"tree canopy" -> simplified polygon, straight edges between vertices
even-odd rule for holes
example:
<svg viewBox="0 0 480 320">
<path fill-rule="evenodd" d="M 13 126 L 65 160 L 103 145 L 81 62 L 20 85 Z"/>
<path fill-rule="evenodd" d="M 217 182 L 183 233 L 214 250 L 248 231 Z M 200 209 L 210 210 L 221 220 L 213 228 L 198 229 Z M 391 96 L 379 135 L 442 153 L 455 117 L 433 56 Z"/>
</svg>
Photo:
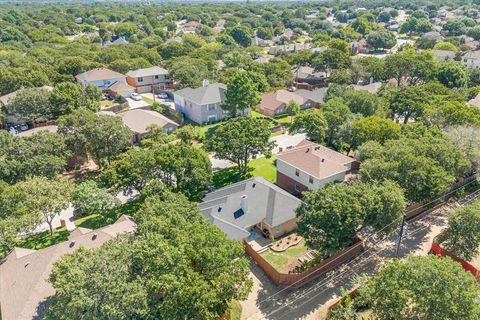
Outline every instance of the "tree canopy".
<svg viewBox="0 0 480 320">
<path fill-rule="evenodd" d="M 229 120 L 218 127 L 210 138 L 205 141 L 205 146 L 208 151 L 215 152 L 215 157 L 231 161 L 236 164 L 240 175 L 245 175 L 248 171 L 248 161 L 254 157 L 262 155 L 269 156 L 275 144 L 269 141 L 270 135 L 270 130 L 266 121 L 262 119 L 249 117 L 242 117 Z"/>
<path fill-rule="evenodd" d="M 55 263 L 49 279 L 56 291 L 55 295 L 49 299 L 47 319 L 68 319 L 72 317 L 84 317 L 100 319 L 151 318 L 162 319 L 178 319 L 182 318 L 217 319 L 223 316 L 228 309 L 228 303 L 232 300 L 245 299 L 251 287 L 248 268 L 249 264 L 239 243 L 227 239 L 221 231 L 203 218 L 194 204 L 179 195 L 165 192 L 148 198 L 136 216 L 138 222 L 137 235 L 123 236 L 113 240 L 96 250 L 79 249 L 75 253 L 67 255 Z"/>
<path fill-rule="evenodd" d="M 480 305 L 477 300 L 480 293 L 480 289 L 473 276 L 461 268 L 460 264 L 449 259 L 433 256 L 412 256 L 402 260 L 392 260 L 360 291 L 360 298 L 369 305 L 376 319 L 382 320 L 394 319 L 477 319 L 480 315 Z"/>
</svg>

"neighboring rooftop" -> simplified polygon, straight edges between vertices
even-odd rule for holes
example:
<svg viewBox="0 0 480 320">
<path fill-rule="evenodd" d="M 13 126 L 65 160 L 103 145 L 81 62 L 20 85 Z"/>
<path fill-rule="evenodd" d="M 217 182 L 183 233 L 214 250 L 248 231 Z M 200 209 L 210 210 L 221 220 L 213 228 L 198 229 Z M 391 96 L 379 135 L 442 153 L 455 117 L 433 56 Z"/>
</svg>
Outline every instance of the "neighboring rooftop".
<svg viewBox="0 0 480 320">
<path fill-rule="evenodd" d="M 87 79 L 87 81 L 97 81 L 115 79 L 119 78 L 123 78 L 126 77 L 122 74 L 106 68 L 98 68 L 88 71 L 84 72 L 76 76 L 76 78 L 80 81 L 85 81 L 85 74 Z"/>
<path fill-rule="evenodd" d="M 175 122 L 171 120 L 159 113 L 155 111 L 142 109 L 134 109 L 123 112 L 116 114 L 121 118 L 123 123 L 135 133 L 143 134 L 147 132 L 147 128 L 153 125 L 157 125 L 163 128 L 169 124 L 173 126 L 178 127 L 179 125 Z"/>
<path fill-rule="evenodd" d="M 223 101 L 227 87 L 224 83 L 215 83 L 214 84 L 210 84 L 200 87 L 194 89 L 189 87 L 174 92 L 175 95 L 181 96 L 189 100 L 198 105 L 201 105 L 217 103 Z"/>
<path fill-rule="evenodd" d="M 294 92 L 294 93 L 314 102 L 315 103 L 320 103 L 320 104 L 324 102 L 324 98 L 327 90 L 328 90 L 328 87 L 321 87 L 323 88 L 318 88 L 314 90 L 310 91 L 311 90 L 299 89 Z"/>
<path fill-rule="evenodd" d="M 198 206 L 203 215 L 212 223 L 224 231 L 229 238 L 237 240 L 243 239 L 249 236 L 249 229 L 262 221 L 273 227 L 277 226 L 296 217 L 295 210 L 300 204 L 301 200 L 295 197 L 284 190 L 260 177 L 254 177 L 217 190 L 207 194 L 203 199 L 203 202 Z M 241 205 L 243 196 L 246 206 Z"/>
<path fill-rule="evenodd" d="M 38 133 L 41 132 L 45 132 L 56 133 L 58 129 L 58 126 L 54 125 L 49 125 L 47 126 L 37 127 L 26 131 L 20 132 L 16 135 L 19 136 L 24 137 L 28 137 Z"/>
<path fill-rule="evenodd" d="M 354 85 L 351 87 L 355 90 L 363 90 L 367 91 L 371 93 L 377 93 L 380 89 L 382 85 L 382 83 L 380 82 L 375 82 L 365 85 Z"/>
<path fill-rule="evenodd" d="M 321 180 L 339 173 L 349 171 L 347 165 L 356 161 L 356 160 L 331 149 L 325 147 L 316 143 L 304 140 L 294 148 L 283 152 L 277 155 L 277 161 L 283 161 L 300 170 L 316 178 Z"/>
<path fill-rule="evenodd" d="M 296 77 L 302 79 L 321 79 L 326 78 L 327 75 L 326 72 L 320 72 L 322 71 L 315 72 L 315 69 L 311 67 L 306 66 L 302 66 L 297 68 L 294 72 Z"/>
<path fill-rule="evenodd" d="M 21 89 L 16 91 L 15 91 L 0 97 L 0 103 L 6 106 L 9 104 L 9 101 L 15 98 L 17 94 Z M 53 90 L 53 87 L 49 86 L 44 86 L 40 87 L 37 87 L 44 90 L 51 91 Z M 27 89 L 26 87 L 25 89 Z"/>
<path fill-rule="evenodd" d="M 274 110 L 278 107 L 283 104 L 288 104 L 291 100 L 295 101 L 301 105 L 307 102 L 307 99 L 293 92 L 288 91 L 284 89 L 282 89 L 274 92 L 266 93 L 261 96 L 261 101 L 259 105 L 260 109 Z"/>
<path fill-rule="evenodd" d="M 471 51 L 466 53 L 464 56 L 464 58 L 469 59 L 480 59 L 480 50 L 474 50 L 476 51 Z"/>
<path fill-rule="evenodd" d="M 120 234 L 136 232 L 136 224 L 130 217 L 123 215 L 114 224 L 95 230 L 80 228 L 70 233 L 69 240 L 37 251 L 28 249 L 16 248 L 4 259 L 0 263 L 0 319 L 11 320 L 42 319 L 47 307 L 46 302 L 47 298 L 55 294 L 55 290 L 47 280 L 51 272 L 54 262 L 66 254 L 71 253 L 82 247 L 89 249 L 96 248 Z"/>
<path fill-rule="evenodd" d="M 126 75 L 133 78 L 144 77 L 159 75 L 168 75 L 168 71 L 167 70 L 157 66 L 155 66 L 150 68 L 146 68 L 130 71 L 126 74 Z"/>
</svg>

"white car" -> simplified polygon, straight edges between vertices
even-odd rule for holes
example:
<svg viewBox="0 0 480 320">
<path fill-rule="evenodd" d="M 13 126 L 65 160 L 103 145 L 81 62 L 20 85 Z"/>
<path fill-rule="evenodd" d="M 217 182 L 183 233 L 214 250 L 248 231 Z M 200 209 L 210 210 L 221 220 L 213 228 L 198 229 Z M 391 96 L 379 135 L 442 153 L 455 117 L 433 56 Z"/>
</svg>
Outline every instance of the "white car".
<svg viewBox="0 0 480 320">
<path fill-rule="evenodd" d="M 162 99 L 168 99 L 168 95 L 165 93 L 160 93 L 159 95 L 158 93 L 158 97 Z"/>
<path fill-rule="evenodd" d="M 137 93 L 135 93 L 135 92 L 131 94 L 131 98 L 136 101 L 141 101 L 142 99 L 141 95 Z"/>
</svg>

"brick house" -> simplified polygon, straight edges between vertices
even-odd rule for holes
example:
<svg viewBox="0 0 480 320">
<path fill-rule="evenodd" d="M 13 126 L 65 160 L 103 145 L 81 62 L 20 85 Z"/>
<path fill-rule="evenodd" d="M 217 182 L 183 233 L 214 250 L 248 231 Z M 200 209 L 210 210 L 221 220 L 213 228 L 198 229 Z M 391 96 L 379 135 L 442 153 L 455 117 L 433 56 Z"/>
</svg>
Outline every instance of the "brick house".
<svg viewBox="0 0 480 320">
<path fill-rule="evenodd" d="M 347 174 L 358 170 L 359 162 L 354 159 L 335 151 L 310 141 L 304 140 L 294 148 L 280 153 L 277 157 L 276 163 L 277 173 L 276 184 L 282 188 L 295 195 L 299 195 L 303 192 L 309 190 L 317 190 L 326 184 L 332 182 L 344 182 Z"/>
<path fill-rule="evenodd" d="M 273 116 L 285 114 L 287 113 L 287 106 L 290 101 L 296 101 L 300 105 L 301 109 L 305 109 L 313 107 L 314 103 L 309 99 L 295 93 L 283 89 L 272 92 L 266 93 L 261 96 L 261 102 L 257 107 L 257 111 L 267 116 L 273 117 Z"/>
<path fill-rule="evenodd" d="M 155 67 L 141 69 L 130 71 L 126 74 L 128 84 L 136 89 L 136 92 L 139 93 L 156 92 L 160 90 L 169 89 L 173 87 L 173 82 L 169 75 L 168 71 L 158 66 L 153 66 Z"/>
<path fill-rule="evenodd" d="M 297 219 L 295 211 L 302 201 L 284 190 L 260 177 L 254 177 L 216 190 L 205 195 L 198 207 L 202 214 L 213 224 L 220 228 L 226 234 L 228 238 L 240 241 L 248 238 L 255 229 L 265 232 L 275 237 L 294 231 L 297 226 Z"/>
</svg>

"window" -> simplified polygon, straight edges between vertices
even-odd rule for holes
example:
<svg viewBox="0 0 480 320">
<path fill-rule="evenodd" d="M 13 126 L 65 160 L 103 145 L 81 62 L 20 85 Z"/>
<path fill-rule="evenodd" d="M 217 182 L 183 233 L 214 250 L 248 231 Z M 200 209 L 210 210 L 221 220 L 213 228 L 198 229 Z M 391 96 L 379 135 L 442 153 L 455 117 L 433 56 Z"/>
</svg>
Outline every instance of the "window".
<svg viewBox="0 0 480 320">
<path fill-rule="evenodd" d="M 217 120 L 215 115 L 210 115 L 212 116 L 208 116 L 207 121 L 210 122 L 215 122 Z"/>
<path fill-rule="evenodd" d="M 143 77 L 138 77 L 137 80 L 139 82 L 143 82 Z"/>
<path fill-rule="evenodd" d="M 155 75 L 155 79 L 159 79 L 159 75 Z"/>
<path fill-rule="evenodd" d="M 312 176 L 310 176 L 309 179 L 309 183 L 312 184 L 313 184 L 313 180 L 314 181 Z"/>
<path fill-rule="evenodd" d="M 298 169 L 295 169 L 295 175 L 298 176 L 299 176 L 299 172 L 300 173 Z"/>
<path fill-rule="evenodd" d="M 208 106 L 208 110 L 211 111 L 217 110 L 216 109 L 216 105 L 214 104 L 209 104 Z"/>
<path fill-rule="evenodd" d="M 300 192 L 302 191 L 300 188 L 296 183 L 294 186 L 295 191 Z"/>
</svg>

